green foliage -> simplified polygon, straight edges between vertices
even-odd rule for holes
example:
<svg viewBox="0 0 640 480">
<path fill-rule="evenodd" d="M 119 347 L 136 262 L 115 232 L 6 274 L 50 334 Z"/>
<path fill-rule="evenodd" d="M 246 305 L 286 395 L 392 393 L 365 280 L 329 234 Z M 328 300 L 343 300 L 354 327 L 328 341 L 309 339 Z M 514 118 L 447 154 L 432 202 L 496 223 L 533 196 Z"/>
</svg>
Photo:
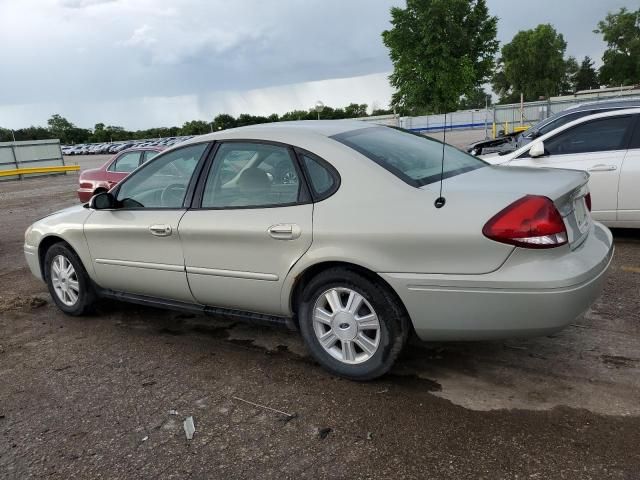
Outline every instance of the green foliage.
<svg viewBox="0 0 640 480">
<path fill-rule="evenodd" d="M 390 81 L 396 91 L 391 102 L 401 111 L 414 114 L 451 111 L 456 109 L 460 97 L 471 92 L 487 80 L 491 73 L 498 44 L 496 39 L 497 18 L 489 15 L 485 0 L 407 0 L 406 8 L 395 7 L 391 9 L 392 29 L 382 32 L 383 42 L 389 49 L 394 68 Z"/>
<path fill-rule="evenodd" d="M 511 41 L 502 47 L 498 67 L 492 81 L 494 92 L 500 92 L 501 102 L 514 102 L 520 100 L 520 93 L 524 94 L 524 101 L 537 100 L 541 97 L 547 97 L 559 94 L 567 83 L 567 62 L 564 58 L 566 43 L 562 35 L 549 24 L 542 24 L 533 29 L 518 32 Z"/>
<path fill-rule="evenodd" d="M 576 89 L 576 81 L 577 75 L 580 69 L 577 61 L 574 56 L 569 56 L 565 61 L 565 69 L 564 73 L 563 78 L 560 85 L 559 93 L 563 95 L 575 93 Z"/>
<path fill-rule="evenodd" d="M 484 109 L 487 105 L 492 106 L 492 99 L 490 95 L 481 87 L 476 87 L 469 93 L 460 98 L 459 102 L 458 109 L 462 110 L 477 109 Z"/>
<path fill-rule="evenodd" d="M 360 104 L 352 103 L 344 108 L 344 113 L 346 118 L 356 118 L 363 117 L 367 115 L 367 104 Z"/>
<path fill-rule="evenodd" d="M 33 126 L 19 129 L 13 131 L 9 129 L 0 128 L 0 142 L 13 142 L 14 136 L 16 141 L 39 140 L 55 138 L 49 130 L 43 127 Z"/>
<path fill-rule="evenodd" d="M 210 123 L 200 120 L 193 120 L 187 122 L 181 127 L 180 132 L 181 135 L 199 135 L 211 132 L 213 127 Z"/>
<path fill-rule="evenodd" d="M 213 119 L 214 126 L 214 130 L 222 130 L 230 128 L 233 128 L 237 126 L 236 119 L 232 116 L 228 114 L 221 114 L 217 116 Z"/>
<path fill-rule="evenodd" d="M 578 71 L 575 76 L 575 89 L 576 91 L 592 89 L 597 89 L 600 85 L 598 78 L 598 72 L 594 67 L 594 63 L 590 57 L 585 56 L 581 63 Z"/>
<path fill-rule="evenodd" d="M 75 143 L 87 138 L 91 134 L 89 130 L 76 127 L 74 124 L 58 114 L 54 114 L 47 122 L 48 126 L 48 130 L 50 134 L 50 138 L 57 138 L 64 144 Z"/>
<path fill-rule="evenodd" d="M 603 64 L 600 70 L 600 82 L 609 86 L 632 85 L 640 82 L 640 8 L 634 12 L 622 7 L 618 13 L 609 13 L 604 20 L 598 23 L 598 29 L 593 33 L 601 33 L 608 47 L 602 56 Z"/>
<path fill-rule="evenodd" d="M 394 110 L 392 109 L 388 109 L 376 108 L 372 110 L 371 116 L 375 116 L 388 115 L 394 114 Z"/>
</svg>

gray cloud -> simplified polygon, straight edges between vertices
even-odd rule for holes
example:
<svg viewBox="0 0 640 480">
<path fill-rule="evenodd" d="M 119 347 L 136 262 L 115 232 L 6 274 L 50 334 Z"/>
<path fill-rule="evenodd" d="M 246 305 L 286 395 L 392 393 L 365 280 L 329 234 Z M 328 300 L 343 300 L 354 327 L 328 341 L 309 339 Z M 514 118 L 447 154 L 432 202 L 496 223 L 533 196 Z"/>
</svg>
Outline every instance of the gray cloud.
<svg viewBox="0 0 640 480">
<path fill-rule="evenodd" d="M 59 0 L 59 4 L 64 7 L 69 8 L 83 8 L 97 5 L 101 4 L 115 2 L 119 0 Z"/>
<path fill-rule="evenodd" d="M 317 92 L 327 104 L 341 97 L 330 89 L 330 79 L 362 77 L 362 88 L 353 90 L 354 100 L 359 90 L 366 91 L 366 101 L 387 104 L 390 90 L 369 74 L 389 72 L 392 68 L 379 34 L 389 26 L 390 6 L 404 4 L 403 0 L 281 0 L 275 1 L 233 0 L 0 0 L 0 38 L 3 74 L 0 78 L 0 125 L 10 125 L 18 118 L 40 123 L 56 108 L 73 118 L 98 119 L 108 111 L 114 122 L 129 126 L 144 121 L 158 121 L 160 107 L 170 105 L 164 124 L 176 123 L 181 117 L 179 103 L 170 99 L 190 98 L 188 111 L 205 117 L 219 113 L 218 108 L 233 109 L 232 100 L 248 110 L 257 112 L 272 105 L 259 92 L 267 93 L 278 87 L 278 111 L 294 108 L 305 95 L 296 96 L 298 92 Z M 499 17 L 499 40 L 508 42 L 518 30 L 534 27 L 537 23 L 553 23 L 568 41 L 568 53 L 580 57 L 588 54 L 598 61 L 605 46 L 598 35 L 592 33 L 598 20 L 621 6 L 637 7 L 637 0 L 540 0 L 536 2 L 514 2 L 510 0 L 488 0 L 491 12 Z M 153 115 L 123 107 L 126 103 L 150 109 Z M 317 86 L 320 81 L 325 81 L 326 91 Z M 375 85 L 378 90 L 377 96 L 368 88 Z M 253 104 L 238 100 L 243 98 L 252 99 Z"/>
</svg>

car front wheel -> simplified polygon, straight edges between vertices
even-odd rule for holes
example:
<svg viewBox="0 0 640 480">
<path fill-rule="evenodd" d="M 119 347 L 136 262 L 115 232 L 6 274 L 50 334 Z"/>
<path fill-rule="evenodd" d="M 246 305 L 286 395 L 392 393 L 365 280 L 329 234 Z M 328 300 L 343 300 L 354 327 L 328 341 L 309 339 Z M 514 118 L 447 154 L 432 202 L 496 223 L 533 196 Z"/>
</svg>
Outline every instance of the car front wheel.
<svg viewBox="0 0 640 480">
<path fill-rule="evenodd" d="M 95 295 L 93 291 L 89 277 L 80 260 L 72 249 L 63 243 L 57 243 L 48 249 L 45 256 L 45 277 L 49 291 L 56 305 L 64 312 L 70 315 L 77 316 L 82 315 L 90 311 L 95 299 Z"/>
<path fill-rule="evenodd" d="M 298 309 L 300 330 L 310 353 L 324 368 L 337 375 L 359 381 L 371 380 L 385 374 L 392 366 L 407 340 L 409 330 L 407 316 L 401 304 L 387 287 L 364 276 L 354 270 L 339 268 L 324 271 L 313 278 L 303 290 L 301 302 Z"/>
</svg>

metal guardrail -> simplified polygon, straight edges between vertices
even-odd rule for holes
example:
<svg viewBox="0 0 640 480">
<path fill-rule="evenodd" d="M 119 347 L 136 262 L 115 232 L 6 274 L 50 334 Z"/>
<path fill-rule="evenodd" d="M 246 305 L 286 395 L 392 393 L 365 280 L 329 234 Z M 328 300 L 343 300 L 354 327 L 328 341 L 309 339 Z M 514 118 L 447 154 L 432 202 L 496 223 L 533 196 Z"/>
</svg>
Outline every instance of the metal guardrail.
<svg viewBox="0 0 640 480">
<path fill-rule="evenodd" d="M 51 167 L 64 167 L 65 165 L 61 149 L 59 140 L 38 140 L 11 142 L 4 142 L 0 143 L 0 180 L 22 179 L 22 175 L 49 175 L 53 174 L 64 173 L 70 170 L 51 170 Z M 35 171 L 39 169 L 43 171 Z"/>
<path fill-rule="evenodd" d="M 12 176 L 34 174 L 40 174 L 59 173 L 73 171 L 80 171 L 80 165 L 64 165 L 62 166 L 40 167 L 30 167 L 7 170 L 0 170 L 0 177 L 8 176 Z"/>
</svg>

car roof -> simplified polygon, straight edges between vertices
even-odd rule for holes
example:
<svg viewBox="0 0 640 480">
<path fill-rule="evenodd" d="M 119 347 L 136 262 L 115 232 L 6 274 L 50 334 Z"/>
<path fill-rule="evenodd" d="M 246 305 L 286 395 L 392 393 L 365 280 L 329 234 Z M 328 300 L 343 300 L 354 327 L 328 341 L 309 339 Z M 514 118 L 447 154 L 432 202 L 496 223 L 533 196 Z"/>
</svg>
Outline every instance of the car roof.
<svg viewBox="0 0 640 480">
<path fill-rule="evenodd" d="M 539 141 L 543 141 L 552 136 L 558 133 L 574 126 L 594 119 L 618 116 L 640 114 L 640 107 L 636 107 L 634 108 L 618 109 L 585 116 L 579 118 L 563 125 L 535 139 L 531 142 L 519 148 L 510 154 L 515 158 L 532 146 L 532 144 Z"/>
<path fill-rule="evenodd" d="M 247 137 L 264 138 L 276 133 L 280 137 L 289 135 L 293 138 L 298 138 L 302 136 L 323 136 L 328 137 L 349 131 L 366 128 L 378 127 L 381 125 L 373 123 L 355 120 L 307 120 L 303 121 L 296 121 L 276 122 L 245 126 L 216 132 L 193 137 L 177 145 L 184 146 L 190 144 L 211 141 Z"/>
<path fill-rule="evenodd" d="M 637 106 L 640 107 L 640 97 L 636 97 L 634 98 L 626 99 L 604 100 L 582 103 L 568 108 L 559 113 L 567 113 L 599 109 L 622 108 L 632 108 Z"/>
</svg>

